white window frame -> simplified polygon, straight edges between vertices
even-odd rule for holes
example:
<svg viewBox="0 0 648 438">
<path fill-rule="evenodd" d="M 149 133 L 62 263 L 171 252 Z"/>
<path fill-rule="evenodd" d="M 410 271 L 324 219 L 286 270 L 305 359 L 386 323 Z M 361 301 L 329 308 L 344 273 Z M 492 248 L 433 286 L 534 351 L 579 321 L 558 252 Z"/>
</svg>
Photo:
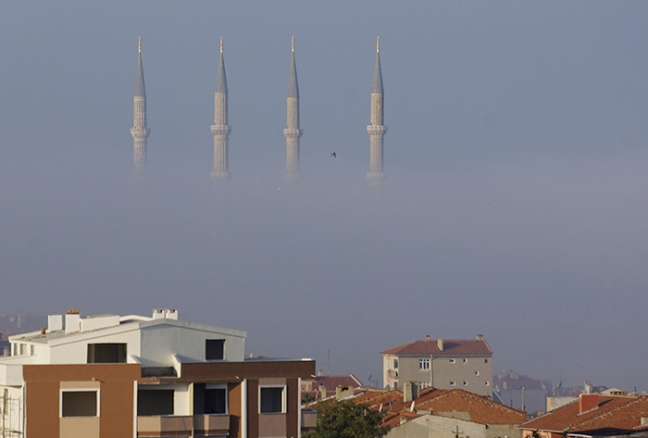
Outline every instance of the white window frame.
<svg viewBox="0 0 648 438">
<path fill-rule="evenodd" d="M 268 384 L 266 385 L 259 385 L 258 390 L 258 413 L 262 415 L 283 414 L 287 413 L 287 385 L 276 385 Z M 261 412 L 261 405 L 262 407 L 261 396 L 262 388 L 281 388 L 282 390 L 281 398 L 282 404 L 281 412 Z"/>
<path fill-rule="evenodd" d="M 422 371 L 429 371 L 431 367 L 431 359 L 429 358 L 419 358 L 419 370 Z"/>
<path fill-rule="evenodd" d="M 100 416 L 100 388 L 60 388 L 59 393 L 59 418 L 95 418 Z M 96 411 L 94 416 L 63 416 L 63 393 L 77 393 L 79 392 L 94 392 L 96 399 Z"/>
</svg>

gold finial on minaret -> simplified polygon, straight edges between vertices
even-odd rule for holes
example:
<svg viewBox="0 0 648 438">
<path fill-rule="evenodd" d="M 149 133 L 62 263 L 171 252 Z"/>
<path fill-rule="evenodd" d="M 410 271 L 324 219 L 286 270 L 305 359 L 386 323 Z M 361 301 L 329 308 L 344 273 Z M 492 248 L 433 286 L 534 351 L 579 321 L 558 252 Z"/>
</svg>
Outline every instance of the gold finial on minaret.
<svg viewBox="0 0 648 438">
<path fill-rule="evenodd" d="M 138 36 L 138 53 L 141 53 L 141 36 Z"/>
<path fill-rule="evenodd" d="M 295 36 L 292 36 L 291 45 L 291 49 L 293 53 L 295 50 Z"/>
<path fill-rule="evenodd" d="M 223 37 L 220 37 L 220 53 L 223 53 Z"/>
<path fill-rule="evenodd" d="M 380 38 L 381 37 L 377 36 L 376 45 L 376 50 L 378 54 L 380 50 Z"/>
</svg>

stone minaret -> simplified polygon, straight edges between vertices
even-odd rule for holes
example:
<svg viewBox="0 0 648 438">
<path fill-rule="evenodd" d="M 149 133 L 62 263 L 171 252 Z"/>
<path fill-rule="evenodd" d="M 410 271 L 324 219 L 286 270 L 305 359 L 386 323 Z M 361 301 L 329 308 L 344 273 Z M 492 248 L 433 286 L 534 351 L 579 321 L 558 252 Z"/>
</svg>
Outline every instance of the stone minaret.
<svg viewBox="0 0 648 438">
<path fill-rule="evenodd" d="M 376 48 L 376 57 L 371 96 L 370 123 L 367 127 L 367 131 L 370 137 L 370 169 L 366 176 L 373 185 L 375 185 L 384 178 L 383 167 L 383 138 L 388 128 L 383 124 L 384 104 L 384 97 L 380 59 L 380 54 L 379 37 L 377 37 Z"/>
<path fill-rule="evenodd" d="M 299 178 L 300 138 L 303 132 L 300 128 L 299 101 L 299 95 L 298 84 L 295 60 L 295 39 L 293 35 L 291 43 L 291 48 L 292 52 L 289 79 L 287 98 L 287 118 L 286 127 L 283 131 L 286 141 L 286 178 L 291 179 Z"/>
<path fill-rule="evenodd" d="M 214 137 L 214 169 L 211 174 L 212 178 L 219 179 L 228 179 L 231 175 L 228 171 L 228 137 L 231 129 L 228 123 L 228 93 L 223 54 L 223 39 L 221 36 L 220 43 L 220 54 L 214 98 L 214 123 L 211 127 L 211 131 Z"/>
<path fill-rule="evenodd" d="M 138 37 L 138 59 L 136 75 L 136 83 L 134 97 L 134 122 L 133 126 L 130 130 L 134 143 L 134 168 L 138 171 L 143 170 L 145 166 L 146 155 L 147 138 L 151 130 L 147 127 L 146 112 L 146 98 L 142 59 L 141 48 L 141 37 Z"/>
</svg>

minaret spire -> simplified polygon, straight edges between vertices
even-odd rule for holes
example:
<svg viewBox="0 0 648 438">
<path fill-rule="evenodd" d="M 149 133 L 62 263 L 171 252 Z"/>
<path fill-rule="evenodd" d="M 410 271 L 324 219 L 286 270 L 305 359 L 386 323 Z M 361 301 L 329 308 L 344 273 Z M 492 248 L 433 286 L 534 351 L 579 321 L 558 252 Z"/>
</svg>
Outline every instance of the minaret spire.
<svg viewBox="0 0 648 438">
<path fill-rule="evenodd" d="M 291 42 L 291 60 L 287 98 L 287 118 L 286 127 L 283 131 L 286 138 L 286 178 L 293 179 L 299 178 L 299 165 L 300 143 L 300 138 L 303 132 L 300 128 L 299 101 L 299 93 L 297 76 L 295 58 L 295 37 L 293 36 Z"/>
<path fill-rule="evenodd" d="M 142 59 L 142 52 L 141 37 L 138 37 L 138 58 L 136 74 L 136 81 L 134 97 L 134 122 L 130 132 L 134 142 L 134 168 L 138 171 L 143 170 L 145 166 L 146 155 L 147 138 L 151 130 L 147 127 L 146 116 L 146 98 Z"/>
<path fill-rule="evenodd" d="M 211 174 L 212 178 L 221 179 L 229 178 L 231 175 L 228 171 L 228 137 L 231 129 L 228 123 L 228 92 L 223 53 L 223 39 L 221 36 L 220 41 L 220 53 L 216 84 L 216 89 L 214 97 L 214 123 L 211 127 L 214 143 L 214 169 Z"/>
<path fill-rule="evenodd" d="M 384 178 L 383 167 L 383 138 L 388 128 L 383 124 L 384 106 L 384 96 L 380 58 L 380 40 L 377 36 L 376 45 L 376 56 L 371 95 L 370 123 L 367 127 L 367 131 L 370 137 L 370 168 L 367 177 L 372 185 L 377 185 L 379 181 Z"/>
</svg>

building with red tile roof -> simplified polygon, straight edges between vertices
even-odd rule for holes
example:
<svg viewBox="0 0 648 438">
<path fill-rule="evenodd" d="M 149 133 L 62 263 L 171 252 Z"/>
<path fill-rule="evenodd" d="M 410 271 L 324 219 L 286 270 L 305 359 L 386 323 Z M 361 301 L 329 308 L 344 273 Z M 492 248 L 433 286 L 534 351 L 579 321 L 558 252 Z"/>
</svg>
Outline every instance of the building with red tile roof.
<svg viewBox="0 0 648 438">
<path fill-rule="evenodd" d="M 432 387 L 443 389 L 459 388 L 482 395 L 491 396 L 492 388 L 492 350 L 482 335 L 478 335 L 472 340 L 460 340 L 432 339 L 428 336 L 423 340 L 418 340 L 382 351 L 383 361 L 383 384 L 385 388 L 400 388 L 404 382 L 415 382 L 419 388 Z"/>
<path fill-rule="evenodd" d="M 615 436 L 648 437 L 648 396 L 626 396 L 620 395 L 606 396 L 599 394 L 581 394 L 578 399 L 537 418 L 522 424 L 523 438 L 530 437 L 535 433 L 542 438 L 591 437 L 610 437 Z"/>
<path fill-rule="evenodd" d="M 510 438 L 521 437 L 521 431 L 517 426 L 528 418 L 525 413 L 498 403 L 488 398 L 460 389 L 447 389 L 426 388 L 418 391 L 415 385 L 408 384 L 401 390 L 397 389 L 385 390 L 360 388 L 349 394 L 347 398 L 366 405 L 373 410 L 378 410 L 384 413 L 383 425 L 391 429 L 385 438 L 457 438 L 457 434 L 462 438 L 494 438 L 506 436 Z"/>
</svg>

